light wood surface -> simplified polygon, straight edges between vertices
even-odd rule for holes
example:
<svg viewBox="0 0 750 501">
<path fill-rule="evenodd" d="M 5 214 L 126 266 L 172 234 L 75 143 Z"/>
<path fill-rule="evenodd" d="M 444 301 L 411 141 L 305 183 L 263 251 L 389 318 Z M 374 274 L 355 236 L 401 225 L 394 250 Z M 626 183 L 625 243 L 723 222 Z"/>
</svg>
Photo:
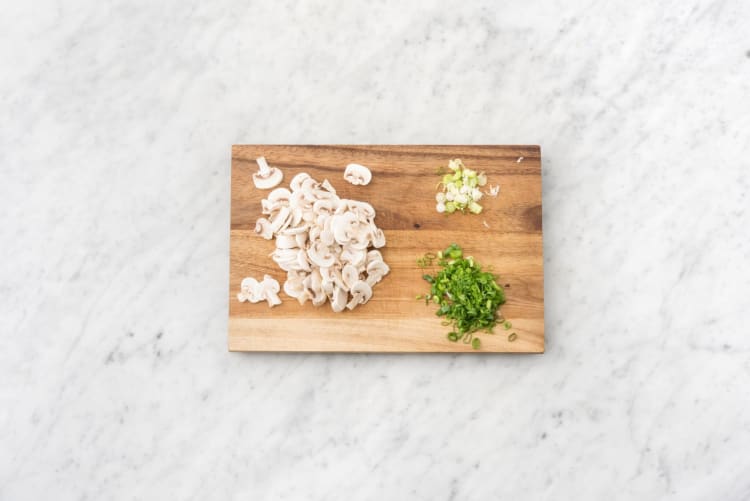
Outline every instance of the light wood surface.
<svg viewBox="0 0 750 501">
<path fill-rule="evenodd" d="M 499 352 L 536 353 L 544 352 L 543 272 L 540 147 L 534 146 L 343 146 L 236 145 L 232 147 L 229 309 L 229 349 L 233 351 L 418 352 L 459 352 L 476 353 Z M 255 220 L 261 216 L 260 200 L 269 193 L 254 188 L 251 175 L 257 170 L 256 157 L 265 156 L 270 165 L 283 169 L 285 187 L 296 173 L 306 172 L 319 181 L 328 178 L 341 197 L 367 201 L 377 210 L 376 224 L 386 232 L 387 244 L 381 251 L 392 271 L 375 287 L 372 300 L 352 311 L 333 313 L 328 303 L 321 307 L 302 305 L 281 293 L 283 304 L 271 309 L 264 303 L 240 303 L 237 298 L 241 280 L 248 275 L 259 279 L 267 273 L 283 284 L 286 275 L 269 257 L 275 244 L 254 234 Z M 454 241 L 485 267 L 491 266 L 506 290 L 507 303 L 501 307 L 502 314 L 514 324 L 508 332 L 498 327 L 495 334 L 479 333 L 482 350 L 473 350 L 470 345 L 446 340 L 447 327 L 442 326 L 435 307 L 414 299 L 430 289 L 415 261 L 426 252 L 441 250 Z M 499 197 L 484 196 L 481 202 L 484 208 L 482 215 L 440 214 L 435 211 L 435 195 L 440 176 L 435 172 L 452 158 L 461 158 L 467 167 L 488 173 L 489 184 L 501 185 Z M 369 186 L 352 186 L 342 178 L 347 163 L 359 163 L 369 167 L 374 176 Z M 518 334 L 514 342 L 507 341 L 510 332 Z"/>
</svg>

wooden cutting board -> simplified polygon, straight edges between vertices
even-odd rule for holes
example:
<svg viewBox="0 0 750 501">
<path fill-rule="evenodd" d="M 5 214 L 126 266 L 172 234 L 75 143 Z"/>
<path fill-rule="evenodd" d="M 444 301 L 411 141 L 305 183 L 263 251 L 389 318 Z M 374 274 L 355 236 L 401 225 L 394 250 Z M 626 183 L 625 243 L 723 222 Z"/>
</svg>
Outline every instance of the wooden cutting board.
<svg viewBox="0 0 750 501">
<path fill-rule="evenodd" d="M 511 352 L 542 353 L 544 349 L 541 163 L 539 146 L 342 146 L 235 145 L 232 149 L 229 308 L 229 349 L 235 351 L 398 352 Z M 266 303 L 240 303 L 237 298 L 242 279 L 249 276 L 260 279 L 267 273 L 283 284 L 286 275 L 269 257 L 275 246 L 254 233 L 255 222 L 261 215 L 261 201 L 269 192 L 255 189 L 251 175 L 258 170 L 255 159 L 261 155 L 284 172 L 283 187 L 299 172 L 306 172 L 319 181 L 328 178 L 341 197 L 369 202 L 377 211 L 375 222 L 386 234 L 387 244 L 381 251 L 392 272 L 374 287 L 372 300 L 354 310 L 335 314 L 328 303 L 321 307 L 302 305 L 280 292 L 284 304 L 270 309 Z M 497 326 L 495 334 L 480 333 L 481 350 L 473 350 L 470 345 L 446 340 L 448 329 L 435 314 L 436 306 L 414 298 L 430 290 L 415 260 L 426 252 L 442 250 L 454 241 L 484 267 L 491 266 L 506 290 L 507 303 L 501 307 L 502 315 L 513 323 L 509 331 Z M 484 209 L 481 215 L 440 214 L 435 211 L 436 186 L 441 178 L 436 172 L 453 158 L 461 158 L 467 167 L 488 174 L 488 184 L 501 185 L 499 197 L 484 196 L 481 201 Z M 352 186 L 343 179 L 344 167 L 351 162 L 369 166 L 374 177 L 368 186 Z M 512 332 L 518 337 L 512 342 L 507 339 Z"/>
</svg>

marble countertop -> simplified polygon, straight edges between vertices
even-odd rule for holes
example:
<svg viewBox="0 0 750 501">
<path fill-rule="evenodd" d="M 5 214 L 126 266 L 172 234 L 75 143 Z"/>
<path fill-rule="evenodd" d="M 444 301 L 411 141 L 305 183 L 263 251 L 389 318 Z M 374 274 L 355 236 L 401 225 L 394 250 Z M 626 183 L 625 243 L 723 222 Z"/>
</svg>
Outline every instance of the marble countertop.
<svg viewBox="0 0 750 501">
<path fill-rule="evenodd" d="M 742 500 L 750 498 L 750 41 L 747 35 L 748 1 L 502 2 L 312 2 L 57 2 L 43 1 L 6 4 L 0 25 L 0 500 L 262 499 L 317 499 Z M 543 156 L 547 352 L 539 356 L 239 354 L 226 351 L 230 144 L 271 143 L 460 143 L 541 144 Z"/>
</svg>

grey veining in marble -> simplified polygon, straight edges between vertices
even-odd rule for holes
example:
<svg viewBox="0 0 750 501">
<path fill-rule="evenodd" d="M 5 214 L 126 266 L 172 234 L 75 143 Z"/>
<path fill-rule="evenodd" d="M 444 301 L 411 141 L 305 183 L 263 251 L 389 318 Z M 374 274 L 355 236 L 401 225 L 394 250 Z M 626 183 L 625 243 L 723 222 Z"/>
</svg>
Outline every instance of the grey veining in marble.
<svg viewBox="0 0 750 501">
<path fill-rule="evenodd" d="M 194 499 L 653 500 L 750 500 L 750 36 L 750 3 L 742 0 L 710 1 L 396 2 L 175 2 L 40 2 L 5 2 L 0 22 L 0 500 Z M 460 143 L 541 144 L 543 153 L 547 353 L 541 356 L 230 355 L 226 350 L 230 144 L 261 143 Z"/>
</svg>

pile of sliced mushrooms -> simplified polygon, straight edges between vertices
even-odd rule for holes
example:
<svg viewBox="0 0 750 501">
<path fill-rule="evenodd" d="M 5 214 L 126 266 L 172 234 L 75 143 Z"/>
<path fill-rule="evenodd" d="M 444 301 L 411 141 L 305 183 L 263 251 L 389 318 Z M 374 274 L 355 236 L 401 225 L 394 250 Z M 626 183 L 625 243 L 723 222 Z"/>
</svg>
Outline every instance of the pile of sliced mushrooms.
<svg viewBox="0 0 750 501">
<path fill-rule="evenodd" d="M 256 223 L 255 232 L 266 239 L 275 239 L 276 248 L 271 255 L 272 260 L 288 274 L 282 289 L 286 295 L 296 299 L 302 304 L 309 300 L 316 307 L 329 302 L 334 313 L 351 310 L 371 299 L 374 287 L 390 271 L 380 251 L 386 242 L 383 231 L 377 227 L 374 221 L 376 214 L 373 207 L 365 202 L 340 198 L 328 180 L 319 182 L 306 173 L 299 173 L 291 180 L 289 188 L 281 187 L 273 189 L 261 203 L 263 216 Z M 243 279 L 238 300 L 256 302 L 266 300 L 271 307 L 280 304 L 278 282 L 268 275 L 260 282 L 252 278 Z M 279 169 L 269 166 L 261 156 L 257 161 L 260 171 L 252 177 L 258 189 L 272 189 L 282 181 L 283 175 Z M 370 169 L 358 164 L 351 164 L 345 169 L 344 178 L 354 185 L 367 185 L 371 179 Z"/>
</svg>

